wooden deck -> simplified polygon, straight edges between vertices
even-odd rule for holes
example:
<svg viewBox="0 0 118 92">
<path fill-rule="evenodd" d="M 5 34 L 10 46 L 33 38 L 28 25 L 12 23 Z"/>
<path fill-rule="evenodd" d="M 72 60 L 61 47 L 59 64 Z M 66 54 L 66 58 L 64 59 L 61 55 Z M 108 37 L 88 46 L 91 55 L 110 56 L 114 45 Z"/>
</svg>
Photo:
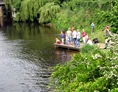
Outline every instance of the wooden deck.
<svg viewBox="0 0 118 92">
<path fill-rule="evenodd" d="M 55 44 L 57 43 L 54 44 L 56 48 L 64 48 L 70 50 L 78 50 L 78 52 L 83 45 L 82 43 L 80 47 L 76 47 L 73 45 L 61 44 Z"/>
<path fill-rule="evenodd" d="M 73 45 L 62 44 L 58 44 L 54 43 L 55 47 L 58 48 L 64 48 L 70 50 L 78 50 L 78 51 L 86 44 L 80 43 L 80 47 L 76 47 Z M 95 45 L 102 49 L 104 49 L 105 45 L 104 43 L 96 43 L 98 44 L 93 44 Z"/>
</svg>

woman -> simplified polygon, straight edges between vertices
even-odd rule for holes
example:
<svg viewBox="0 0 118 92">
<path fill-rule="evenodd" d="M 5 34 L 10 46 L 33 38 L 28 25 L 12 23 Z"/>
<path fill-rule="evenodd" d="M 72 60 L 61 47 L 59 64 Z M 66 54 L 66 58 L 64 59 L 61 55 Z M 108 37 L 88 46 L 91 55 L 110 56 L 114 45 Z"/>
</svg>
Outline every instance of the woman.
<svg viewBox="0 0 118 92">
<path fill-rule="evenodd" d="M 61 34 L 61 38 L 62 44 L 64 44 L 65 34 L 65 33 L 62 29 Z"/>
<path fill-rule="evenodd" d="M 86 43 L 88 38 L 88 36 L 83 28 L 82 34 L 83 42 Z"/>
</svg>

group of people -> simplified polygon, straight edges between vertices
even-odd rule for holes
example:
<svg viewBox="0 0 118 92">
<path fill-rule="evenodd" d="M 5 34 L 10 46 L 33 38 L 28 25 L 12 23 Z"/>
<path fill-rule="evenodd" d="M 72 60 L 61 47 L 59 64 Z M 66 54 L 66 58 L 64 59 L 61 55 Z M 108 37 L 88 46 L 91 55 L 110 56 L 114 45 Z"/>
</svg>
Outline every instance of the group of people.
<svg viewBox="0 0 118 92">
<path fill-rule="evenodd" d="M 82 36 L 83 43 L 86 43 L 90 45 L 93 45 L 93 42 L 96 43 L 94 41 L 92 42 L 89 38 L 87 33 L 86 33 L 84 29 L 83 29 L 81 34 L 79 29 L 75 30 L 73 26 L 72 28 L 67 28 L 69 29 L 65 32 L 66 31 L 62 30 L 60 35 L 61 41 L 57 38 L 56 39 L 56 43 L 58 44 L 62 44 L 73 45 L 77 47 L 80 47 L 80 39 Z M 105 34 L 105 48 L 109 47 L 108 46 L 109 40 L 108 38 L 110 34 L 109 31 L 109 26 L 106 26 L 104 30 Z M 91 30 L 92 28 L 91 32 L 94 33 L 94 26 L 95 26 L 93 22 L 91 24 Z"/>
<path fill-rule="evenodd" d="M 71 31 L 71 28 L 68 28 L 67 32 L 65 34 L 65 44 L 72 45 L 70 44 L 74 44 L 74 46 L 80 47 L 80 40 L 81 34 L 79 29 L 75 30 L 73 26 Z M 61 39 L 62 39 L 62 38 L 61 37 Z"/>
<path fill-rule="evenodd" d="M 69 29 L 65 32 L 62 30 L 60 35 L 61 39 L 61 40 L 60 42 L 58 38 L 56 38 L 56 43 L 58 44 L 62 43 L 63 44 L 72 45 L 72 44 L 76 47 L 80 47 L 80 39 L 82 34 L 83 43 L 88 43 L 86 44 L 92 45 L 92 42 L 89 38 L 87 34 L 83 28 L 82 32 L 81 34 L 79 29 L 75 30 L 73 26 L 71 30 L 71 28 L 67 28 Z"/>
</svg>

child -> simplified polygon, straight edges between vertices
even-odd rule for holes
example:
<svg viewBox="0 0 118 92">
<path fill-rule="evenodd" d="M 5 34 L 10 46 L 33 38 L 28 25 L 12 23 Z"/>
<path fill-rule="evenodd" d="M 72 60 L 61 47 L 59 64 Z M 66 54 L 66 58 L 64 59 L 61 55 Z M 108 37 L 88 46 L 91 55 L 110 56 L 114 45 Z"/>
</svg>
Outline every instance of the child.
<svg viewBox="0 0 118 92">
<path fill-rule="evenodd" d="M 57 38 L 55 38 L 56 42 L 56 44 L 60 44 L 61 43 L 59 39 Z"/>
</svg>

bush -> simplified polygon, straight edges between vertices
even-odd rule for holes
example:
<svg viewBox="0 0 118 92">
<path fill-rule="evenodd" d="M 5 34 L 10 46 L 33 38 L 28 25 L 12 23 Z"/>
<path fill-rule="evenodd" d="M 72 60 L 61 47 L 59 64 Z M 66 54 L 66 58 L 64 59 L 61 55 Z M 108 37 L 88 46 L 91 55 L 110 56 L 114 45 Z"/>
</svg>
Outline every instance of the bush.
<svg viewBox="0 0 118 92">
<path fill-rule="evenodd" d="M 78 54 L 74 54 L 70 62 L 67 62 L 63 65 L 58 65 L 55 67 L 51 76 L 51 82 L 57 92 L 94 92 L 111 92 L 109 91 L 113 92 L 117 92 L 118 86 L 118 82 L 117 84 L 118 78 L 118 59 L 117 55 L 118 55 L 117 42 L 113 44 L 114 46 L 115 47 L 110 47 L 107 52 L 107 53 L 104 51 L 99 49 L 93 48 L 95 47 L 90 47 L 87 45 L 84 47 L 83 47 L 81 51 L 83 51 L 81 54 L 81 52 Z M 117 41 L 118 39 L 118 35 L 113 35 L 112 40 L 113 41 Z M 84 48 L 87 47 L 87 49 Z"/>
</svg>

